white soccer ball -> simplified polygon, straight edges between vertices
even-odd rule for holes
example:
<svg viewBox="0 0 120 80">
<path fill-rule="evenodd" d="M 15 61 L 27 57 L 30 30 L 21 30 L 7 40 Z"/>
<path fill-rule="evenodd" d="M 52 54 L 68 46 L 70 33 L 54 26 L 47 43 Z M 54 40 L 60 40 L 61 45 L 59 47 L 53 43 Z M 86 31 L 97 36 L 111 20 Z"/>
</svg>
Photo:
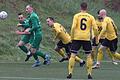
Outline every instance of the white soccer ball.
<svg viewBox="0 0 120 80">
<path fill-rule="evenodd" d="M 8 15 L 6 11 L 1 11 L 0 14 L 0 19 L 4 19 L 7 18 Z"/>
</svg>

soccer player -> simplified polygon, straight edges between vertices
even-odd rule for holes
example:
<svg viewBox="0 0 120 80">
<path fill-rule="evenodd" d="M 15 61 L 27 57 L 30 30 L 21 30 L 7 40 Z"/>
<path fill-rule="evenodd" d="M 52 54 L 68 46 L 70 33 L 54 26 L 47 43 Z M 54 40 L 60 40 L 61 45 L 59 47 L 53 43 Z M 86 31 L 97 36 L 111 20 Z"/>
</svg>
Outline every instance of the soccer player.
<svg viewBox="0 0 120 80">
<path fill-rule="evenodd" d="M 70 52 L 71 42 L 71 37 L 70 36 L 62 25 L 56 22 L 55 22 L 54 18 L 50 17 L 48 17 L 46 21 L 48 25 L 49 26 L 50 26 L 55 34 L 55 36 L 54 40 L 58 39 L 59 41 L 57 44 L 56 49 L 55 47 L 55 51 L 57 51 L 63 58 L 59 61 L 62 62 L 65 60 L 68 60 L 71 54 Z M 77 56 L 76 56 L 75 60 L 80 63 L 81 68 L 85 63 L 85 61 L 84 61 Z M 63 50 L 63 47 L 65 49 L 67 56 L 65 54 Z"/>
<path fill-rule="evenodd" d="M 31 28 L 30 27 L 30 26 L 27 19 L 24 17 L 22 13 L 19 13 L 18 16 L 19 24 L 18 22 L 17 26 L 22 28 L 22 31 L 17 30 L 16 33 L 20 35 L 22 35 L 22 37 L 20 41 L 18 42 L 17 46 L 24 52 L 28 55 L 30 54 L 30 51 L 29 50 L 25 45 L 30 43 L 30 39 L 34 38 L 32 36 L 34 35 L 28 34 L 24 34 L 24 30 Z M 34 59 L 36 60 L 37 64 L 37 66 L 40 65 L 40 62 L 37 56 L 38 55 L 34 55 Z M 29 46 L 30 46 L 30 45 L 29 44 Z M 26 60 L 25 59 L 25 61 L 26 61 Z M 34 64 L 33 63 L 33 65 L 34 65 Z"/>
<path fill-rule="evenodd" d="M 101 9 L 103 10 L 100 10 L 100 15 L 103 19 L 103 23 L 102 24 L 103 28 L 98 37 L 98 41 L 99 41 L 102 35 L 106 32 L 106 36 L 105 39 L 101 44 L 100 48 L 98 50 L 98 56 L 99 56 L 97 60 L 97 64 L 96 62 L 95 67 L 99 67 L 100 63 L 102 59 L 103 51 L 103 49 L 109 48 L 112 54 L 116 59 L 120 59 L 120 54 L 116 52 L 118 51 L 116 51 L 117 49 L 118 38 L 117 33 L 118 35 L 117 27 L 112 19 L 113 18 L 108 17 L 107 14 L 106 10 L 105 9 Z"/>
<path fill-rule="evenodd" d="M 28 17 L 27 18 L 29 23 L 31 27 L 29 31 L 28 29 L 27 32 L 25 29 L 25 33 L 28 34 L 33 34 L 34 35 L 34 39 L 32 40 L 31 47 L 30 51 L 31 51 L 31 55 L 28 56 L 27 57 L 28 60 L 31 56 L 32 55 L 36 55 L 41 56 L 44 60 L 44 64 L 50 64 L 50 55 L 46 54 L 45 54 L 41 51 L 39 50 L 39 46 L 41 42 L 42 38 L 42 34 L 41 23 L 38 16 L 33 10 L 33 9 L 32 5 L 27 5 L 26 8 L 26 12 L 28 13 Z"/>
<path fill-rule="evenodd" d="M 99 13 L 100 9 L 98 12 L 98 16 L 96 20 L 97 28 L 98 26 L 98 32 L 100 35 L 101 30 L 102 32 L 103 26 L 102 28 L 103 19 L 100 15 L 99 17 Z M 93 39 L 92 43 L 93 41 L 92 48 L 92 59 L 95 60 L 95 56 L 97 52 L 97 48 L 98 44 L 97 45 L 96 41 L 94 37 Z M 107 50 L 106 48 L 107 53 L 112 60 L 113 65 L 114 64 L 118 64 L 116 61 L 114 57 L 111 53 L 108 47 Z M 99 41 L 100 44 L 104 41 L 106 34 L 105 32 L 104 35 L 103 33 Z M 98 55 L 97 57 L 99 57 Z M 93 32 L 94 32 L 94 31 L 93 30 Z M 94 66 L 93 67 L 94 69 Z"/>
<path fill-rule="evenodd" d="M 93 62 L 91 56 L 92 46 L 90 40 L 91 36 L 90 36 L 92 28 L 97 32 L 97 28 L 95 20 L 93 16 L 88 13 L 87 12 L 87 4 L 88 3 L 85 2 L 81 3 L 80 8 L 81 6 L 81 10 L 80 13 L 75 14 L 73 20 L 73 22 L 71 30 L 72 45 L 71 48 L 71 56 L 69 60 L 69 64 L 68 68 L 69 72 L 67 77 L 68 79 L 72 78 L 73 70 L 75 63 L 75 58 L 80 48 L 83 47 L 83 51 L 84 49 L 86 56 L 87 54 L 86 66 L 87 64 L 86 68 L 87 66 L 87 71 L 88 79 L 92 79 L 92 66 Z M 96 33 L 95 33 L 96 35 L 98 34 Z"/>
</svg>

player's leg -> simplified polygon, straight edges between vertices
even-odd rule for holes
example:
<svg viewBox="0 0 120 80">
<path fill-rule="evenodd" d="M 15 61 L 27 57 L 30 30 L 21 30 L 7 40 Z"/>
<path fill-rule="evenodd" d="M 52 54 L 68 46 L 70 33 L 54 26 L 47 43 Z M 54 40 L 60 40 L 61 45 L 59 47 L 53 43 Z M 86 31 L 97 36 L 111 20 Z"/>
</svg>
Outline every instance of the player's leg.
<svg viewBox="0 0 120 80">
<path fill-rule="evenodd" d="M 105 47 L 101 45 L 100 46 L 98 50 L 97 59 L 96 64 L 92 67 L 93 69 L 100 68 L 100 62 L 102 61 L 103 57 L 103 49 L 105 49 Z"/>
<path fill-rule="evenodd" d="M 83 67 L 86 62 L 78 56 L 75 57 L 75 61 L 77 61 L 80 65 L 80 67 Z"/>
<path fill-rule="evenodd" d="M 23 41 L 19 41 L 19 43 L 17 45 L 23 52 L 28 53 L 28 51 L 27 47 L 26 47 L 24 42 Z"/>
<path fill-rule="evenodd" d="M 28 43 L 30 43 L 31 35 L 23 35 L 21 40 L 18 44 L 20 49 L 22 49 L 26 54 L 27 52 L 27 56 L 31 55 L 30 54 L 30 51 L 29 50 L 31 45 Z M 38 58 L 35 54 L 34 59 L 38 61 Z M 27 58 L 24 60 L 27 61 Z M 27 43 L 27 47 L 25 46 Z"/>
<path fill-rule="evenodd" d="M 17 45 L 23 52 L 28 53 L 28 50 L 26 46 L 24 45 L 29 42 L 29 35 L 22 35 L 21 39 Z"/>
<path fill-rule="evenodd" d="M 82 45 L 83 47 L 84 52 L 85 50 L 85 54 L 87 54 L 86 64 L 87 70 L 88 79 L 92 79 L 92 70 L 93 60 L 91 56 L 92 48 L 91 42 L 89 41 L 83 41 Z"/>
<path fill-rule="evenodd" d="M 33 56 L 37 58 L 34 59 L 36 59 L 35 63 L 31 66 L 34 67 L 40 66 L 41 63 L 40 62 L 38 58 L 35 53 L 37 52 L 37 49 L 35 48 L 31 48 L 30 50 L 31 54 L 29 55 L 33 54 L 31 55 L 35 55 Z M 29 59 L 31 56 L 28 56 Z"/>
<path fill-rule="evenodd" d="M 42 35 L 40 34 L 37 35 L 36 36 L 35 34 L 34 39 L 31 45 L 32 45 L 32 48 L 36 49 L 35 53 L 33 50 L 33 54 L 40 56 L 44 59 L 44 64 L 50 64 L 50 55 L 44 53 L 40 50 L 37 49 L 39 49 L 39 45 L 40 45 L 42 39 Z"/>
<path fill-rule="evenodd" d="M 118 39 L 117 38 L 111 41 L 110 50 L 115 58 L 119 60 L 120 60 L 120 55 L 117 51 L 116 52 L 117 48 Z"/>
<path fill-rule="evenodd" d="M 64 44 L 63 46 L 65 49 L 66 54 L 67 52 L 67 57 L 63 60 L 68 60 L 69 59 L 71 54 L 70 49 L 71 51 L 71 42 L 67 44 Z M 85 63 L 84 59 L 83 61 L 79 56 L 76 56 L 75 58 L 75 62 L 76 61 L 80 64 L 80 68 L 81 66 L 82 68 Z"/>
<path fill-rule="evenodd" d="M 92 51 L 91 56 L 93 60 L 94 61 L 95 61 L 97 52 L 97 46 L 92 46 Z"/>
<path fill-rule="evenodd" d="M 113 56 L 117 59 L 120 60 L 120 53 L 116 52 L 113 52 Z"/>
<path fill-rule="evenodd" d="M 74 67 L 76 60 L 75 62 L 76 53 L 77 55 L 79 48 L 80 50 L 81 44 L 80 46 L 79 41 L 75 40 L 73 40 L 71 46 L 71 55 L 69 61 L 68 69 L 68 73 L 67 77 L 68 79 L 72 78 L 73 71 Z"/>
<path fill-rule="evenodd" d="M 55 49 L 56 52 L 58 52 L 58 54 L 62 56 L 62 59 L 58 62 L 63 62 L 64 60 L 68 60 L 68 58 L 65 53 L 63 47 L 64 49 L 65 43 L 64 45 L 62 41 L 59 41 L 56 46 Z"/>
<path fill-rule="evenodd" d="M 116 65 L 118 64 L 114 56 L 111 52 L 109 48 L 108 49 L 107 47 L 106 52 L 112 60 L 112 63 Z"/>
<path fill-rule="evenodd" d="M 93 67 L 93 69 L 101 68 L 100 67 L 100 63 L 103 58 L 103 50 L 106 50 L 106 48 L 109 48 L 111 44 L 111 42 L 109 40 L 105 39 L 103 40 L 102 41 L 100 47 L 98 50 L 97 58 L 97 62 L 96 63 Z"/>
<path fill-rule="evenodd" d="M 93 38 L 92 41 L 92 51 L 91 56 L 93 60 L 94 61 L 95 61 L 97 52 L 97 48 L 98 44 L 96 44 L 96 38 Z"/>
</svg>

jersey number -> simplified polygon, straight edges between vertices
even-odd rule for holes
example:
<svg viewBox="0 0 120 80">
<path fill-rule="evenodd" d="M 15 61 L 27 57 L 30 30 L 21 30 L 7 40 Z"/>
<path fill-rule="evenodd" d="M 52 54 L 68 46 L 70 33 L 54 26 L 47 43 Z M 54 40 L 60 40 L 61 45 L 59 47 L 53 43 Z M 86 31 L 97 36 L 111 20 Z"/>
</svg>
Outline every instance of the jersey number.
<svg viewBox="0 0 120 80">
<path fill-rule="evenodd" d="M 83 30 L 85 30 L 87 26 L 84 22 L 84 21 L 88 21 L 84 18 L 82 18 L 80 22 L 81 26 L 80 24 L 80 29 Z"/>
<path fill-rule="evenodd" d="M 98 26 L 98 31 L 101 31 L 102 30 L 102 26 Z"/>
</svg>

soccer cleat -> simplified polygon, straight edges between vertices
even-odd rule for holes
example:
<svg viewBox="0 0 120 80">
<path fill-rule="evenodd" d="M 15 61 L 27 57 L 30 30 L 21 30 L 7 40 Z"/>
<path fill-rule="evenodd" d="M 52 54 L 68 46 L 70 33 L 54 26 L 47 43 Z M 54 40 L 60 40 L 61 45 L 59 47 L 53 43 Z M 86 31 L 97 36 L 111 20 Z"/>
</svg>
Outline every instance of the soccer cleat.
<svg viewBox="0 0 120 80">
<path fill-rule="evenodd" d="M 99 69 L 100 68 L 100 64 L 96 64 L 91 68 L 94 69 Z"/>
<path fill-rule="evenodd" d="M 40 66 L 41 62 L 40 64 L 40 61 L 36 61 L 32 66 L 32 67 L 36 67 Z"/>
<path fill-rule="evenodd" d="M 80 67 L 83 67 L 84 66 L 86 62 L 84 61 L 81 63 L 80 61 Z"/>
<path fill-rule="evenodd" d="M 68 60 L 68 58 L 62 58 L 62 59 L 58 61 L 61 62 Z"/>
<path fill-rule="evenodd" d="M 72 74 L 70 74 L 72 73 L 68 74 L 67 79 L 71 79 L 72 78 Z"/>
<path fill-rule="evenodd" d="M 88 79 L 92 79 L 92 77 L 89 73 L 88 75 Z"/>
<path fill-rule="evenodd" d="M 29 60 L 29 59 L 32 55 L 31 53 L 29 56 L 28 54 L 25 60 L 25 62 Z"/>
<path fill-rule="evenodd" d="M 45 65 L 49 65 L 51 63 L 50 59 L 51 59 L 50 55 L 46 54 L 45 57 L 45 59 L 43 63 Z"/>
<path fill-rule="evenodd" d="M 118 65 L 117 61 L 113 61 L 111 62 L 115 65 Z"/>
</svg>

